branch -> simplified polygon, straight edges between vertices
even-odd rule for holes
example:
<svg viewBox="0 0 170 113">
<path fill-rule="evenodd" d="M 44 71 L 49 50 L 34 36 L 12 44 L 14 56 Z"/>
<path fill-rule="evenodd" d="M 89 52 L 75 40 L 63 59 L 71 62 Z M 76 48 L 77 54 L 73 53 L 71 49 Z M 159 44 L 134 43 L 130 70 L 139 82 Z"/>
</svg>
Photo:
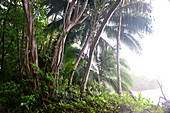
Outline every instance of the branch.
<svg viewBox="0 0 170 113">
<path fill-rule="evenodd" d="M 41 44 L 40 51 L 39 49 L 38 54 L 40 54 L 40 53 L 43 49 L 46 42 L 47 41 L 43 41 Z"/>
<path fill-rule="evenodd" d="M 163 91 L 162 84 L 163 83 L 161 83 L 156 79 L 157 82 L 161 90 L 161 92 L 163 96 L 164 97 L 160 97 L 167 101 L 166 97 Z"/>
<path fill-rule="evenodd" d="M 86 7 L 88 3 L 88 0 L 86 0 L 84 5 L 81 11 L 78 15 L 76 19 L 75 18 L 76 23 L 80 18 L 85 10 Z"/>
<path fill-rule="evenodd" d="M 74 15 L 73 19 L 74 18 L 76 18 L 77 14 L 78 16 L 80 4 L 80 0 L 78 0 L 76 9 Z"/>
<path fill-rule="evenodd" d="M 31 8 L 33 4 L 34 5 L 35 0 L 32 0 L 30 6 Z"/>
<path fill-rule="evenodd" d="M 33 6 L 37 8 L 37 10 L 33 16 L 33 21 L 39 12 L 41 10 L 39 9 L 41 8 L 36 5 L 34 3 Z"/>
<path fill-rule="evenodd" d="M 68 0 L 67 5 L 64 15 L 63 20 L 63 30 L 65 30 L 66 24 L 66 18 L 67 12 L 69 5 L 70 2 Z"/>
<path fill-rule="evenodd" d="M 87 15 L 81 20 L 80 20 L 75 24 L 80 24 L 85 21 L 87 17 L 89 17 L 92 13 L 96 12 L 97 9 L 102 8 L 103 8 L 103 7 L 106 2 L 106 0 L 105 0 L 101 6 L 99 7 L 97 7 Z"/>
<path fill-rule="evenodd" d="M 71 15 L 73 11 L 74 5 L 76 1 L 77 0 L 73 0 L 71 3 L 69 8 L 68 11 L 67 21 L 66 22 L 68 26 L 70 23 Z"/>
<path fill-rule="evenodd" d="M 91 13 L 87 15 L 83 18 L 83 19 L 77 22 L 76 24 L 80 24 L 86 20 L 86 18 L 88 18 L 91 14 Z"/>
</svg>

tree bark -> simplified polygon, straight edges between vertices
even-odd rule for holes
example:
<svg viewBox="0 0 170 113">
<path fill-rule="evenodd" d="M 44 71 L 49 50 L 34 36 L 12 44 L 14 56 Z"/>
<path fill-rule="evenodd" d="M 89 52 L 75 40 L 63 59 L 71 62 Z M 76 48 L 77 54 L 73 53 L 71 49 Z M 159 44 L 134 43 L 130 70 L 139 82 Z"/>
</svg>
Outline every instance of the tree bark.
<svg viewBox="0 0 170 113">
<path fill-rule="evenodd" d="M 97 32 L 96 36 L 95 36 L 94 40 L 91 45 L 90 48 L 89 58 L 86 70 L 85 69 L 85 73 L 82 80 L 80 90 L 81 92 L 85 91 L 86 86 L 89 74 L 92 61 L 93 57 L 94 53 L 93 55 L 94 51 L 95 46 L 96 48 L 97 43 L 100 38 L 100 36 L 106 25 L 106 24 L 112 15 L 119 5 L 121 1 L 122 0 L 116 0 L 116 1 L 111 8 L 105 17 L 98 31 Z"/>
</svg>

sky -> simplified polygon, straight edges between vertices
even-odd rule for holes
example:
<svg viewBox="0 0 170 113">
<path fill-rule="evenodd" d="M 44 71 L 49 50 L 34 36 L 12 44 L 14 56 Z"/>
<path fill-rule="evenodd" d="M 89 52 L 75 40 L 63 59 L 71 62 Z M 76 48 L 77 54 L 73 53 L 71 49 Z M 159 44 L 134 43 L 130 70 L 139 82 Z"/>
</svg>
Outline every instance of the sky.
<svg viewBox="0 0 170 113">
<path fill-rule="evenodd" d="M 170 2 L 167 0 L 151 0 L 153 10 L 152 14 L 154 17 L 155 21 L 153 21 L 153 29 L 154 31 L 152 35 L 146 35 L 144 39 L 140 40 L 142 47 L 143 51 L 141 56 L 136 55 L 136 54 L 129 51 L 130 50 L 125 49 L 126 52 L 122 52 L 123 57 L 127 60 L 129 65 L 131 69 L 131 72 L 135 74 L 136 75 L 143 75 L 149 78 L 150 79 L 158 79 L 163 83 L 163 87 L 168 88 L 170 89 L 170 12 Z M 170 96 L 170 91 L 169 94 L 169 98 Z"/>
</svg>

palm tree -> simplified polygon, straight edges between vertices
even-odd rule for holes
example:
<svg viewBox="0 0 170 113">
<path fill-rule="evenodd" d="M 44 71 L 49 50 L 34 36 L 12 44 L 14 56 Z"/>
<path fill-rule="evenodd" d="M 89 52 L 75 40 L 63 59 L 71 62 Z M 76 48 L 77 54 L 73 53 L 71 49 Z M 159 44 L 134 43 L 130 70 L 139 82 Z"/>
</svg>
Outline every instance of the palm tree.
<svg viewBox="0 0 170 113">
<path fill-rule="evenodd" d="M 137 33 L 140 31 L 142 31 L 151 32 L 151 31 L 148 26 L 150 24 L 149 20 L 150 19 L 144 16 L 146 15 L 143 15 L 144 11 L 146 13 L 148 10 L 150 13 L 150 9 L 147 9 L 147 4 L 138 2 L 133 3 L 124 5 L 124 1 L 123 0 L 122 5 L 118 11 L 113 16 L 111 21 L 109 22 L 112 23 L 112 26 L 107 26 L 105 30 L 109 37 L 109 35 L 114 34 L 114 37 L 118 36 L 117 37 L 117 53 L 116 51 L 117 57 L 117 68 L 118 86 L 118 91 L 119 97 L 121 94 L 121 78 L 120 74 L 119 57 L 120 40 L 124 42 L 129 46 L 130 45 L 131 45 L 130 47 L 136 50 L 136 52 L 140 53 L 141 47 L 139 44 L 139 43 L 132 35 L 132 33 Z M 142 24 L 144 25 L 136 25 L 137 23 L 135 24 L 131 22 L 135 21 L 134 22 L 142 19 Z M 131 26 L 134 31 L 132 31 L 130 30 Z M 130 12 L 133 10 L 135 10 L 135 12 Z M 123 37 L 123 40 L 119 38 Z M 130 42 L 132 44 L 130 44 L 126 42 Z M 142 13 L 141 13 L 141 9 L 142 9 Z M 142 14 L 143 18 L 141 15 Z M 139 20 L 134 20 L 137 19 Z M 117 28 L 118 26 L 118 30 Z M 116 15 L 118 16 L 115 16 Z M 117 19 L 118 18 L 120 19 Z M 113 28 L 115 29 L 112 29 Z M 112 34 L 109 34 L 110 33 Z"/>
<path fill-rule="evenodd" d="M 117 59 L 117 75 L 118 89 L 118 93 L 120 97 L 122 92 L 121 86 L 121 82 L 120 71 L 120 64 L 119 66 L 120 62 L 119 60 L 120 60 L 119 56 L 120 42 L 120 37 L 122 22 L 122 8 L 124 5 L 124 1 L 126 0 L 123 0 L 121 5 L 120 12 L 119 20 L 118 31 L 118 35 L 116 39 L 117 39 L 117 53 L 116 51 Z"/>
<path fill-rule="evenodd" d="M 118 94 L 118 86 L 116 70 L 116 52 L 116 48 L 112 47 L 109 43 L 102 38 L 99 41 L 99 42 L 94 53 L 95 55 L 93 62 L 91 71 L 90 72 L 89 80 L 88 85 L 92 85 L 89 83 L 95 83 L 99 84 L 103 86 L 111 86 Z M 125 60 L 124 59 L 120 59 L 120 68 L 121 78 L 122 87 L 123 91 L 127 91 L 130 89 L 128 88 L 132 86 L 132 81 L 131 77 L 128 73 L 129 68 Z"/>
<path fill-rule="evenodd" d="M 122 18 L 122 23 L 120 37 L 120 41 L 124 44 L 131 50 L 138 54 L 142 54 L 141 53 L 142 48 L 139 42 L 136 37 L 138 35 L 139 37 L 144 38 L 140 35 L 143 33 L 152 33 L 151 20 L 152 22 L 151 16 L 150 18 L 151 8 L 148 3 L 142 2 L 132 2 L 129 4 L 128 5 L 125 1 L 125 6 L 123 7 Z M 105 29 L 105 33 L 106 33 L 108 38 L 116 39 L 118 32 L 118 23 L 120 22 L 119 17 L 120 19 L 120 9 L 116 11 L 110 20 L 109 24 L 107 25 Z"/>
</svg>

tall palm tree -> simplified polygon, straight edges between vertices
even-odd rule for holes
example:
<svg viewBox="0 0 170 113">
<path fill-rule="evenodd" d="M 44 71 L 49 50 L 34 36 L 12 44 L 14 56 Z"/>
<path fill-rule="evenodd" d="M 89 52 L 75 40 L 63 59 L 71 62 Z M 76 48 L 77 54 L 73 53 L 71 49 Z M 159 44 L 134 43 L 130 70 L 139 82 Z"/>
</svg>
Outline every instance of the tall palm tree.
<svg viewBox="0 0 170 113">
<path fill-rule="evenodd" d="M 126 5 L 123 7 L 124 9 L 122 13 L 122 24 L 120 36 L 120 40 L 125 44 L 129 46 L 130 49 L 135 51 L 138 53 L 142 52 L 141 51 L 141 47 L 137 39 L 134 38 L 135 34 L 137 34 L 141 32 L 143 33 L 144 32 L 148 33 L 152 32 L 150 25 L 151 23 L 151 18 L 148 16 L 147 16 L 151 11 L 149 5 L 143 2 L 133 1 L 129 2 L 131 3 L 126 2 Z M 120 14 L 119 16 L 120 9 L 115 12 L 115 13 L 112 17 L 108 26 L 106 26 L 106 33 L 111 36 L 115 38 L 117 37 L 118 31 L 118 26 L 119 20 Z M 91 46 L 90 50 L 91 49 L 92 49 L 89 55 L 88 68 L 85 70 L 88 72 L 90 68 L 89 68 L 91 64 L 92 61 L 90 60 L 92 59 L 91 54 L 93 57 L 93 48 L 96 46 Z M 87 72 L 85 78 L 86 81 L 88 77 L 89 76 Z M 97 40 L 96 36 L 94 40 L 96 41 L 97 44 Z M 92 45 L 96 43 L 94 41 L 94 43 Z"/>
<path fill-rule="evenodd" d="M 111 26 L 107 26 L 105 31 L 109 35 L 107 36 L 112 35 L 112 37 L 114 33 L 114 38 L 117 37 L 116 39 L 117 41 L 117 53 L 116 51 L 117 57 L 117 68 L 118 86 L 118 93 L 120 97 L 121 95 L 121 78 L 120 74 L 119 57 L 120 40 L 122 41 L 132 49 L 133 49 L 138 53 L 140 53 L 141 49 L 141 47 L 138 41 L 134 38 L 132 34 L 136 34 L 141 31 L 150 32 L 151 32 L 151 30 L 149 26 L 150 24 L 150 18 L 146 17 L 147 12 L 149 12 L 151 11 L 148 6 L 148 4 L 140 2 L 135 2 L 130 4 L 126 2 L 126 4 L 124 7 L 124 2 L 123 0 L 122 5 L 121 4 L 120 8 L 113 16 L 110 22 L 111 24 Z M 143 23 L 141 25 L 137 23 L 135 24 L 132 22 L 139 22 L 140 19 L 142 21 L 139 23 Z M 134 11 L 136 12 L 131 12 Z M 123 41 L 122 39 L 123 37 Z M 115 16 L 116 15 L 118 16 Z M 132 29 L 134 30 L 131 30 Z"/>
<path fill-rule="evenodd" d="M 124 1 L 126 0 L 123 0 L 121 5 L 120 8 L 119 24 L 118 27 L 118 35 L 116 39 L 117 39 L 117 53 L 116 51 L 117 59 L 117 75 L 118 89 L 118 93 L 120 97 L 122 92 L 121 86 L 121 82 L 120 71 L 120 64 L 119 66 L 120 61 L 118 60 L 120 60 L 119 56 L 120 42 L 120 37 L 122 22 L 122 8 L 124 5 Z"/>
</svg>

